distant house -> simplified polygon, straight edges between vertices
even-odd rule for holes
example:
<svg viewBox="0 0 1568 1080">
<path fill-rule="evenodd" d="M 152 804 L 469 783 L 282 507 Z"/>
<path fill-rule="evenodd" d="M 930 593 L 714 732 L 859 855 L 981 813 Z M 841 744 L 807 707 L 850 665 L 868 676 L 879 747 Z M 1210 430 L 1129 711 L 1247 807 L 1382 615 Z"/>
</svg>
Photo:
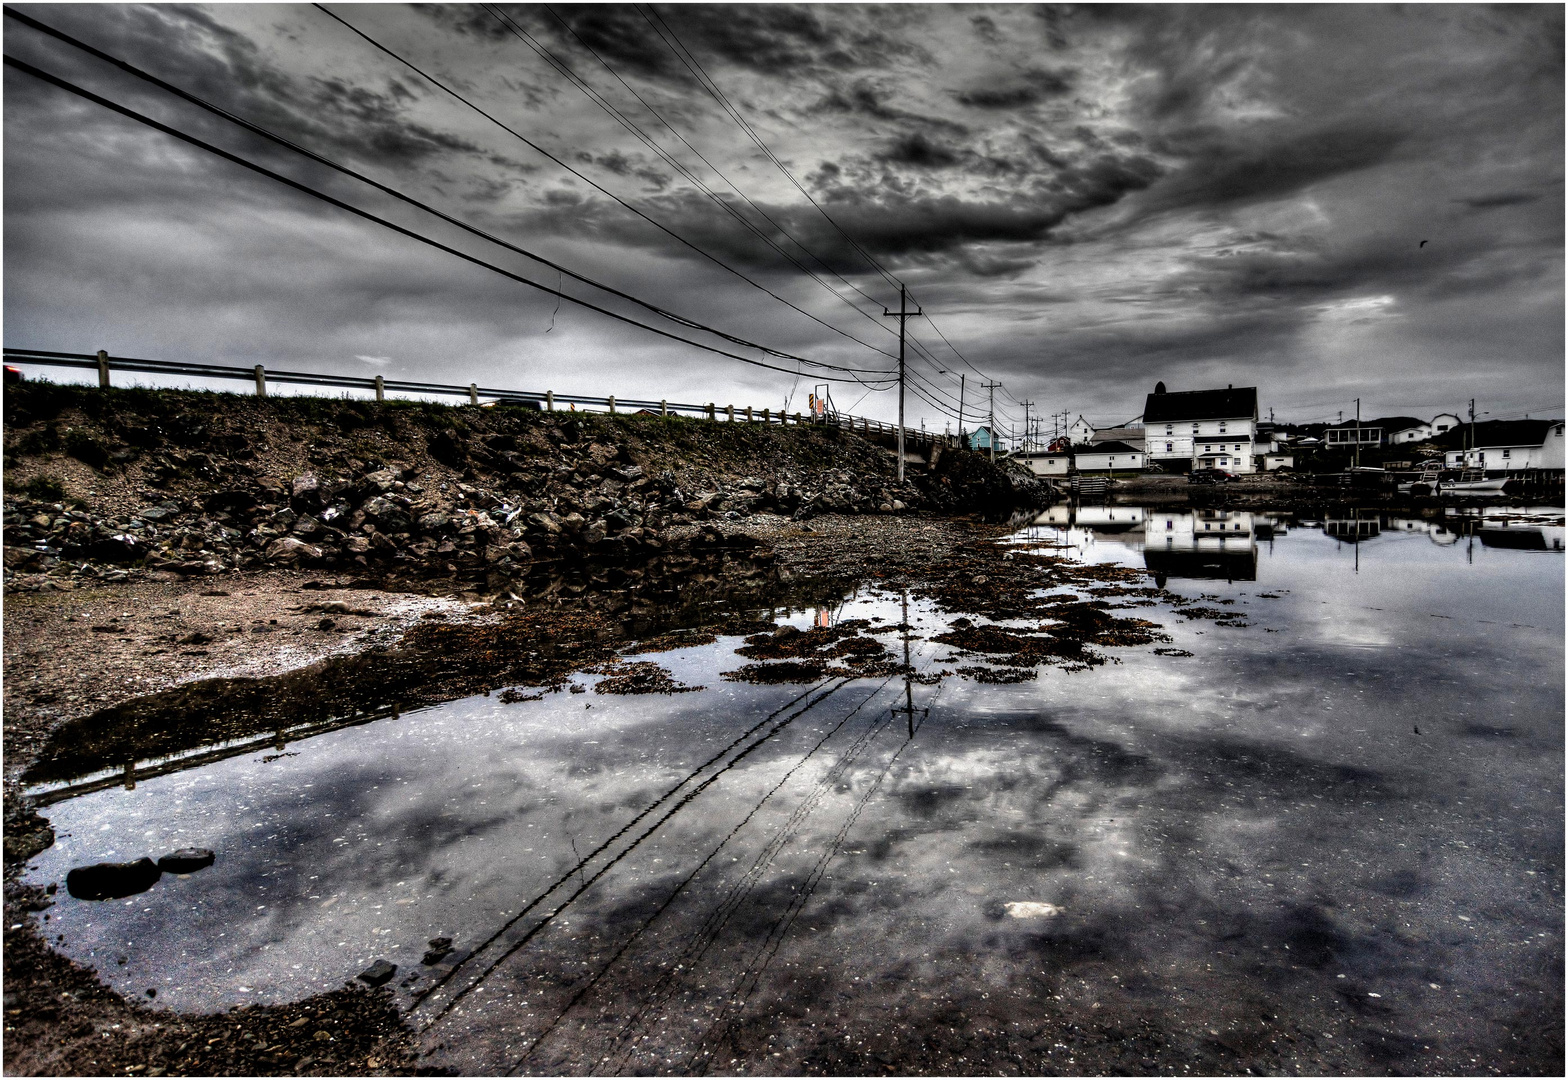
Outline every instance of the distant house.
<svg viewBox="0 0 1568 1080">
<path fill-rule="evenodd" d="M 992 434 L 989 428 L 980 425 L 967 435 L 969 449 L 980 451 L 989 451 L 993 444 Z"/>
<path fill-rule="evenodd" d="M 1144 449 L 1147 463 L 1170 466 L 1183 471 L 1198 468 L 1218 468 L 1237 473 L 1255 472 L 1254 445 L 1258 417 L 1256 387 L 1233 388 L 1167 393 L 1161 383 L 1147 398 L 1143 415 Z"/>
<path fill-rule="evenodd" d="M 1088 421 L 1080 414 L 1068 427 L 1066 433 L 1071 443 L 1075 445 L 1086 444 L 1092 440 L 1096 430 L 1096 425 Z"/>
<path fill-rule="evenodd" d="M 1116 472 L 1123 471 L 1141 471 L 1145 464 L 1145 455 L 1142 450 L 1123 442 L 1105 442 L 1075 449 L 1073 463 L 1080 473 Z"/>
<path fill-rule="evenodd" d="M 1140 451 L 1144 451 L 1145 435 L 1141 420 L 1126 424 L 1095 429 L 1088 441 L 1091 446 L 1112 442 L 1124 443 Z"/>
<path fill-rule="evenodd" d="M 1391 416 L 1342 423 L 1329 426 L 1325 432 L 1324 441 L 1329 448 L 1354 448 L 1358 445 L 1364 448 L 1392 445 L 1396 434 L 1406 435 L 1402 442 L 1420 441 L 1431 437 L 1431 427 L 1417 418 L 1406 416 Z M 1409 437 L 1414 432 L 1415 437 Z"/>
</svg>

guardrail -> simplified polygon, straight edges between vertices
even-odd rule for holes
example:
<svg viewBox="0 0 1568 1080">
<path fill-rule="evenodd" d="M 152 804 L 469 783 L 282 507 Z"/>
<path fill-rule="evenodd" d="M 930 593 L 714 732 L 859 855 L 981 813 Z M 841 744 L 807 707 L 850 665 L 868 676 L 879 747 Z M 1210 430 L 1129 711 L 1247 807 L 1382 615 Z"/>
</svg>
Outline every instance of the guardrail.
<svg viewBox="0 0 1568 1080">
<path fill-rule="evenodd" d="M 726 405 L 698 404 L 565 394 L 452 384 L 273 370 L 259 364 L 249 367 L 110 356 L 106 351 L 88 354 L 4 348 L 5 362 L 96 370 L 100 388 L 111 387 L 111 372 L 120 371 L 253 382 L 257 396 L 266 397 L 269 383 L 321 386 L 370 391 L 379 403 L 390 393 L 464 397 L 470 405 L 479 406 L 482 398 L 515 403 L 530 402 L 543 411 L 558 411 L 560 406 L 602 409 L 608 412 L 647 412 L 665 416 L 686 414 L 717 422 L 722 412 L 726 422 L 830 425 L 865 435 L 896 436 L 897 426 L 869 418 L 840 413 L 816 415 Z M 906 446 L 954 445 L 952 438 L 905 427 Z"/>
</svg>

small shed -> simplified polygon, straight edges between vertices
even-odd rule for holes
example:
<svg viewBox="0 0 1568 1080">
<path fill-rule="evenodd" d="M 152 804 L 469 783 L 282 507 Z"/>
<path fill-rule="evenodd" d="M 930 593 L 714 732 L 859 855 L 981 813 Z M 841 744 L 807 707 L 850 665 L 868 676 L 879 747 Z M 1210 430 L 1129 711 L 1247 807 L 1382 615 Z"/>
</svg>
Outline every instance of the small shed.
<svg viewBox="0 0 1568 1080">
<path fill-rule="evenodd" d="M 1145 465 L 1145 456 L 1142 450 L 1123 442 L 1112 441 L 1075 449 L 1074 464 L 1080 473 L 1143 471 Z"/>
</svg>

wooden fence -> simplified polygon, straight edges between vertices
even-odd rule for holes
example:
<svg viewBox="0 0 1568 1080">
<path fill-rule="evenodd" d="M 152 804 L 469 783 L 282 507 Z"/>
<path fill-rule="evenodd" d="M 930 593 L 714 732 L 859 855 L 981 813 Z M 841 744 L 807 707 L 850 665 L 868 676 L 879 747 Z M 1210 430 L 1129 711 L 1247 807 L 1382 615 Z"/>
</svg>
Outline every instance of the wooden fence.
<svg viewBox="0 0 1568 1080">
<path fill-rule="evenodd" d="M 9 363 L 96 370 L 100 387 L 111 387 L 111 372 L 118 371 L 252 382 L 256 395 L 266 397 L 269 383 L 333 387 L 372 392 L 376 401 L 384 401 L 387 395 L 428 395 L 466 398 L 469 405 L 511 403 L 553 412 L 566 408 L 623 413 L 694 416 L 717 422 L 721 415 L 726 422 L 832 425 L 876 439 L 896 439 L 897 426 L 872 419 L 840 413 L 815 414 L 710 403 L 698 404 L 565 394 L 488 387 L 388 379 L 381 377 L 346 376 L 268 369 L 259 364 L 248 367 L 110 356 L 106 351 L 84 354 L 4 348 L 4 360 Z M 905 427 L 906 448 L 957 444 L 954 438 Z"/>
</svg>

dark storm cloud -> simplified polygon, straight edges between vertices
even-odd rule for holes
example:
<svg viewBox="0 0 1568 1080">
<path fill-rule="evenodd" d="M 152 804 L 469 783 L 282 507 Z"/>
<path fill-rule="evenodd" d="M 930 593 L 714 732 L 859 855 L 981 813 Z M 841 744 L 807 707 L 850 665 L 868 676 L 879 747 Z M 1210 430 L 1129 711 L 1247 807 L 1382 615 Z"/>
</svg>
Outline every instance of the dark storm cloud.
<svg viewBox="0 0 1568 1080">
<path fill-rule="evenodd" d="M 1404 135 L 1396 130 L 1355 125 L 1349 127 L 1315 131 L 1285 131 L 1254 144 L 1236 144 L 1206 132 L 1156 141 L 1151 150 L 1184 158 L 1190 163 L 1171 176 L 1152 197 L 1152 205 L 1163 209 L 1175 206 L 1207 206 L 1290 195 L 1320 181 L 1380 164 L 1396 154 Z"/>
<path fill-rule="evenodd" d="M 1030 106 L 1045 100 L 1071 92 L 1073 86 L 1069 73 L 1042 70 L 1033 70 L 1024 73 L 1018 80 L 1010 85 L 980 87 L 962 91 L 954 91 L 953 96 L 959 103 L 973 108 L 1005 110 Z"/>
<path fill-rule="evenodd" d="M 278 70 L 252 40 L 222 25 L 201 9 L 181 7 L 107 7 L 89 12 L 60 6 L 31 10 L 33 16 L 294 141 L 305 143 L 331 156 L 396 167 L 450 155 L 480 152 L 475 143 L 410 118 L 410 106 L 426 92 L 422 84 L 398 74 L 369 87 L 330 77 L 292 78 Z M 167 95 L 145 84 L 118 76 L 72 49 L 14 24 L 8 27 L 7 42 L 51 59 L 54 71 L 81 69 L 100 80 L 106 75 L 115 81 L 118 98 L 132 97 L 167 116 Z M 175 117 L 177 126 L 231 134 L 235 129 L 200 113 L 188 111 Z M 251 142 L 257 152 L 272 155 L 278 152 L 268 144 Z"/>
<path fill-rule="evenodd" d="M 1534 202 L 1543 196 L 1538 192 L 1502 192 L 1488 195 L 1462 198 L 1455 200 L 1475 210 L 1484 210 L 1502 207 L 1522 205 Z"/>
<path fill-rule="evenodd" d="M 1562 9 L 1547 7 L 659 5 L 668 29 L 829 216 L 799 193 L 632 5 L 510 6 L 508 15 L 710 186 L 729 210 L 711 200 L 480 7 L 353 6 L 336 9 L 685 239 L 815 313 L 844 308 L 757 236 L 761 233 L 821 274 L 818 258 L 884 302 L 888 286 L 833 223 L 920 296 L 967 355 L 1023 396 L 1075 395 L 1061 407 L 1118 414 L 1119 386 L 1155 371 L 1183 379 L 1315 385 L 1364 370 L 1364 355 L 1388 357 L 1383 378 L 1420 395 L 1487 360 L 1492 382 L 1562 394 Z M 5 78 L 7 317 L 23 345 L 53 349 L 63 326 L 145 326 L 150 338 L 237 325 L 273 327 L 278 352 L 308 354 L 323 340 L 382 356 L 368 312 L 418 334 L 532 355 L 578 331 L 645 370 L 664 347 L 572 315 L 546 340 L 529 292 L 492 283 L 476 290 L 472 272 L 384 241 L 348 241 L 338 213 L 10 72 Z M 27 10 L 291 138 L 669 307 L 796 349 L 849 360 L 859 348 L 801 318 L 500 131 L 309 7 L 54 6 Z M 365 192 L 8 24 L 8 50 L 353 200 Z M 166 309 L 152 294 L 115 285 L 164 283 L 201 330 L 157 327 L 141 312 Z M 103 236 L 115 257 L 73 264 L 65 285 L 48 253 Z M 647 110 L 652 106 L 756 204 L 755 210 Z M 738 377 L 699 358 L 689 368 L 704 385 Z M 316 260 L 314 293 L 296 289 L 300 250 Z M 387 252 L 387 267 L 363 266 L 361 251 Z M 133 236 L 157 237 L 158 257 L 135 246 Z"/>
<path fill-rule="evenodd" d="M 878 160 L 925 169 L 951 168 L 960 164 L 965 160 L 965 153 L 961 150 L 937 143 L 921 132 L 913 132 L 896 139 L 890 147 L 876 156 Z"/>
</svg>

